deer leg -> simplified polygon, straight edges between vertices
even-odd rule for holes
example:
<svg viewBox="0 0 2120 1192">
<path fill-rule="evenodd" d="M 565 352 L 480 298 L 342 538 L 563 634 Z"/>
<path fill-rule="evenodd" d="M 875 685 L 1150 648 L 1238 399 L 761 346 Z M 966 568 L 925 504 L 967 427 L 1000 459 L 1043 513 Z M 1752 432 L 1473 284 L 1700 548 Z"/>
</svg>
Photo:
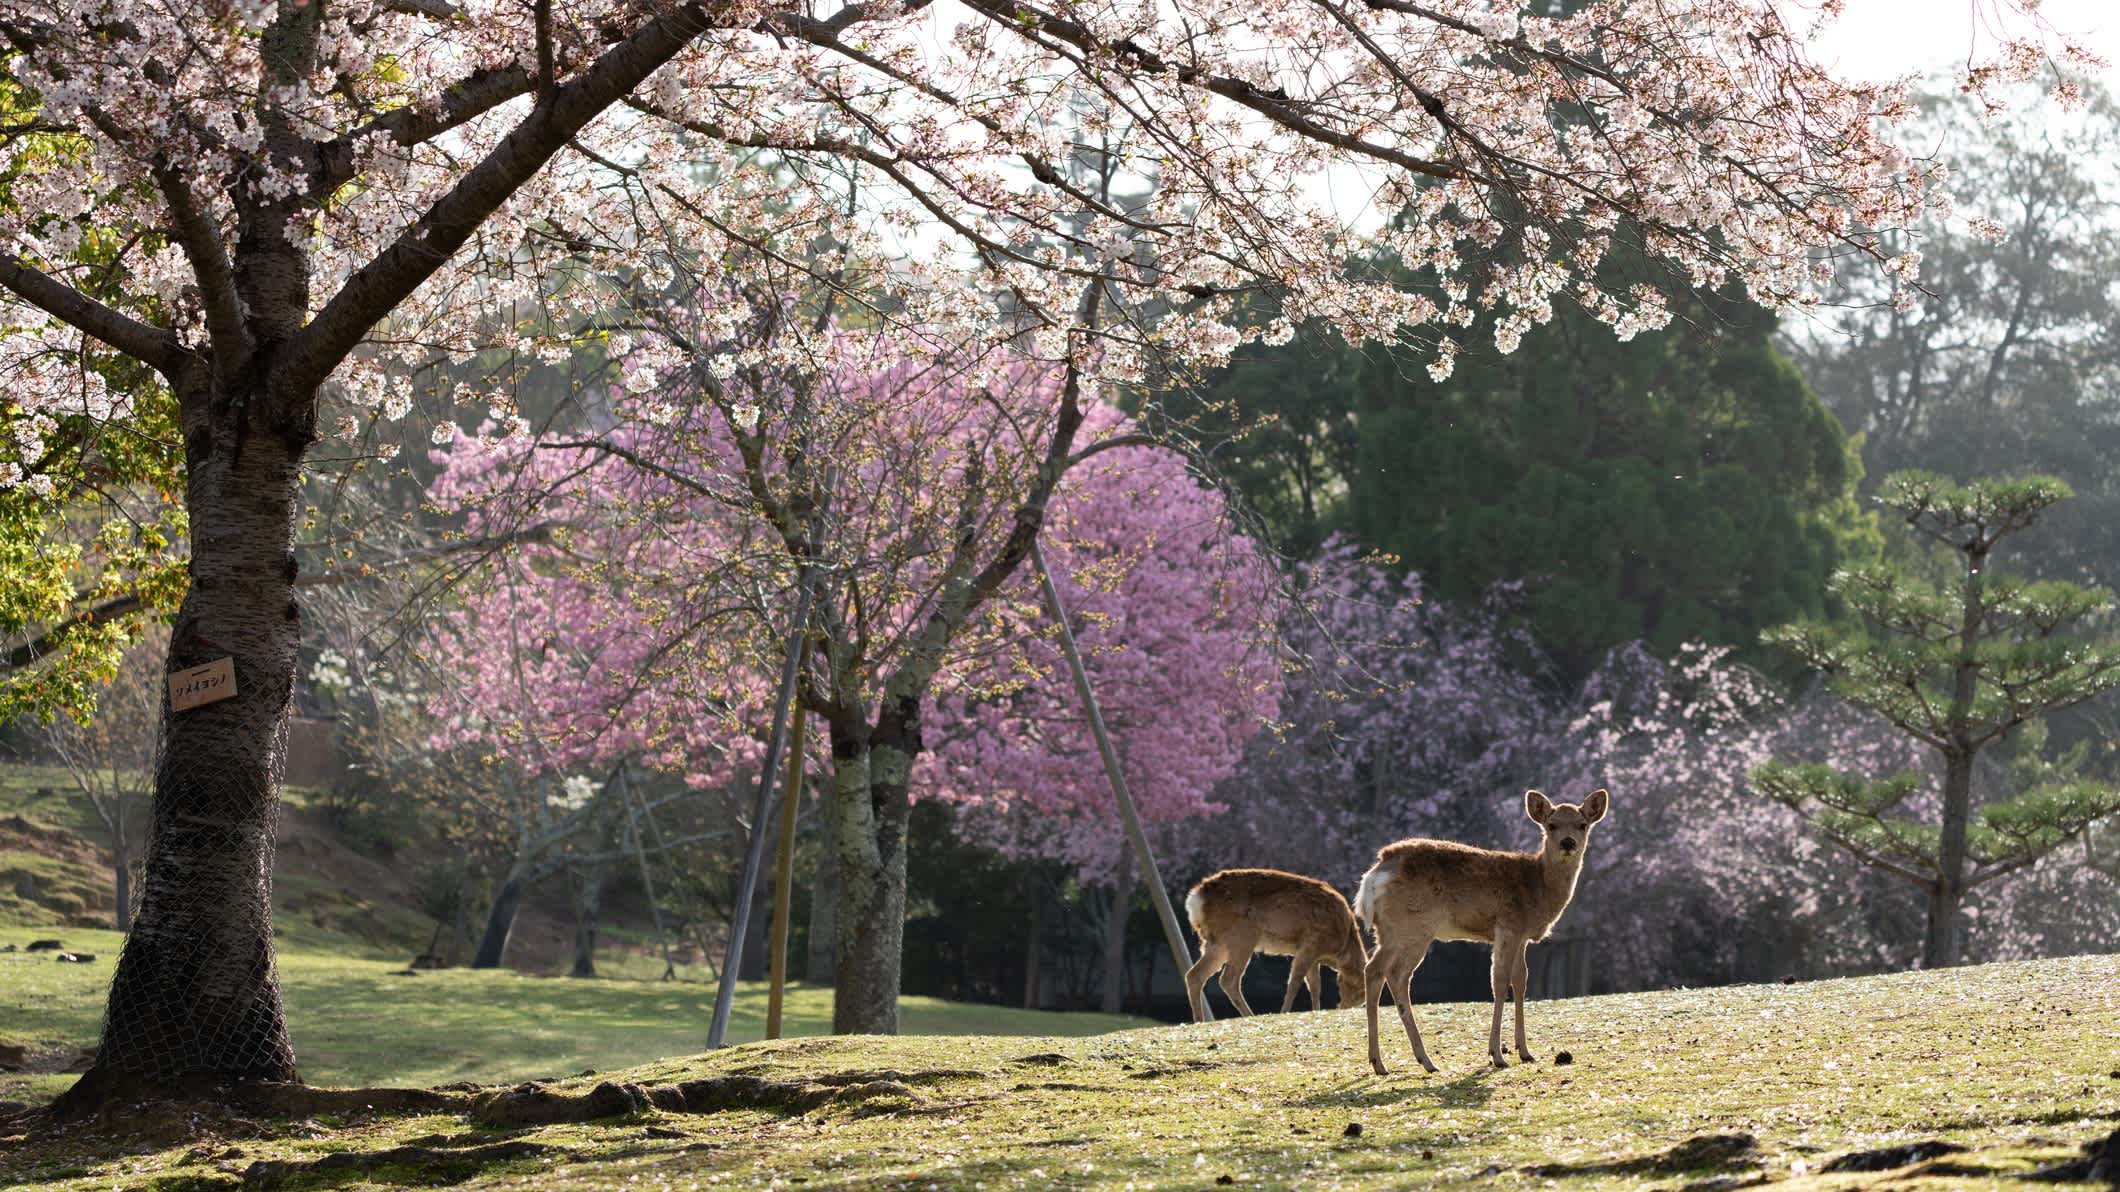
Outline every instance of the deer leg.
<svg viewBox="0 0 2120 1192">
<path fill-rule="evenodd" d="M 1491 988 L 1494 1000 L 1490 1025 L 1489 1050 L 1493 1065 L 1498 1068 L 1507 1066 L 1501 1047 L 1501 1025 L 1509 994 L 1511 976 L 1514 970 L 1514 960 L 1518 947 L 1517 941 L 1497 930 L 1493 945 L 1491 969 Z"/>
<path fill-rule="evenodd" d="M 1315 961 L 1308 968 L 1305 979 L 1310 999 L 1311 1010 L 1324 1010 L 1322 999 L 1322 963 Z"/>
<path fill-rule="evenodd" d="M 1411 982 L 1414 973 L 1423 961 L 1430 942 L 1424 940 L 1417 951 L 1409 950 L 1408 956 L 1399 961 L 1391 983 L 1394 1000 L 1418 1061 L 1426 1071 L 1432 1073 L 1438 1070 L 1428 1055 L 1412 1014 Z"/>
<path fill-rule="evenodd" d="M 1524 1017 L 1524 999 L 1528 985 L 1528 940 L 1521 942 L 1515 952 L 1511 986 L 1515 1004 L 1515 1045 L 1517 1054 L 1523 1061 L 1532 1062 L 1537 1058 L 1529 1051 L 1526 1041 Z"/>
<path fill-rule="evenodd" d="M 1251 957 L 1249 948 L 1241 951 L 1232 948 L 1220 972 L 1219 983 L 1225 995 L 1243 1016 L 1252 1016 L 1254 1012 L 1244 997 L 1241 986 L 1242 977 Z"/>
<path fill-rule="evenodd" d="M 1364 985 L 1369 1057 L 1374 1071 L 1379 1075 L 1388 1075 L 1388 1070 L 1383 1062 L 1379 1041 L 1379 1007 L 1381 996 L 1387 981 L 1387 966 L 1396 960 L 1396 953 L 1380 938 L 1376 951 L 1369 958 L 1366 965 Z"/>
<path fill-rule="evenodd" d="M 1309 953 L 1300 952 L 1291 958 L 1289 975 L 1281 1008 L 1281 1013 L 1289 1013 L 1293 1008 L 1298 990 L 1303 987 L 1307 972 L 1314 972 L 1316 962 Z M 1313 992 L 1313 1004 L 1316 996 Z"/>
<path fill-rule="evenodd" d="M 1200 958 L 1186 971 L 1185 981 L 1195 1023 L 1208 1021 L 1205 997 L 1205 984 L 1210 974 L 1220 967 L 1223 960 L 1220 950 L 1214 942 L 1203 940 Z"/>
</svg>

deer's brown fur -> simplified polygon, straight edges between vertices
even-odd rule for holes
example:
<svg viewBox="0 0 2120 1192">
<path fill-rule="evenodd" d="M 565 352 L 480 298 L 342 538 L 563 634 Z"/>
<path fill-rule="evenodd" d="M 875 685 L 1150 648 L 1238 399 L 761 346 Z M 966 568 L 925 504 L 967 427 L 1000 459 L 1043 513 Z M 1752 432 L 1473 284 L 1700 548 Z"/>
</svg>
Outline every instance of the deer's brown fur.
<svg viewBox="0 0 2120 1192">
<path fill-rule="evenodd" d="M 1365 994 L 1370 1059 L 1375 1072 L 1386 1074 L 1378 1038 L 1378 1010 L 1383 989 L 1389 987 L 1418 1061 L 1430 1072 L 1435 1071 L 1411 1014 L 1410 979 L 1434 939 L 1490 942 L 1494 948 L 1491 978 L 1494 1006 L 1490 1029 L 1490 1056 L 1495 1067 L 1505 1066 L 1499 1035 L 1505 1003 L 1515 997 L 1515 1047 L 1522 1060 L 1533 1060 L 1525 1039 L 1523 998 L 1528 977 L 1527 945 L 1545 937 L 1571 901 L 1592 827 L 1609 809 L 1609 794 L 1601 787 L 1579 804 L 1552 804 L 1539 790 L 1526 791 L 1525 812 L 1543 831 L 1542 848 L 1532 853 L 1494 851 L 1445 840 L 1409 839 L 1385 846 L 1363 879 L 1355 902 L 1361 917 L 1376 934 L 1377 946 L 1368 959 Z"/>
<path fill-rule="evenodd" d="M 1308 987 L 1312 1009 L 1322 1008 L 1320 965 L 1330 965 L 1338 975 L 1343 1003 L 1360 987 L 1365 975 L 1365 948 L 1358 923 L 1346 899 L 1327 882 L 1268 868 L 1223 870 L 1196 883 L 1185 900 L 1187 914 L 1203 945 L 1200 958 L 1185 975 L 1195 1021 L 1206 1021 L 1205 984 L 1209 974 L 1219 971 L 1221 988 L 1243 1016 L 1253 1014 L 1241 991 L 1241 976 L 1255 951 L 1293 957 L 1282 1012 L 1292 1009 L 1299 985 Z"/>
</svg>

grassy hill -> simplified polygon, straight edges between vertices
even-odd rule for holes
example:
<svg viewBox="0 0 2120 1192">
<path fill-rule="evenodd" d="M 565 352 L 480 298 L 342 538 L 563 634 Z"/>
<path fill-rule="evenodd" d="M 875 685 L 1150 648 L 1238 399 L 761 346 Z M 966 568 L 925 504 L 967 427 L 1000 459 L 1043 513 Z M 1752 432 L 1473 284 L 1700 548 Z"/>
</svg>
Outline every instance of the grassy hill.
<svg viewBox="0 0 2120 1192">
<path fill-rule="evenodd" d="M 2052 1178 L 2088 1178 L 2085 1144 L 2101 1144 L 2120 1122 L 2120 956 L 2099 956 L 1812 983 L 1610 996 L 1532 1004 L 1531 1041 L 1542 1062 L 1492 1072 L 1484 1059 L 1485 1007 L 1471 1003 L 1421 1007 L 1421 1022 L 1442 1073 L 1420 1074 L 1399 1034 L 1389 1039 L 1390 1077 L 1368 1072 L 1359 1010 L 1296 1014 L 1070 1038 L 832 1038 L 759 1043 L 506 1093 L 447 1092 L 434 1111 L 395 1114 L 346 1107 L 293 1119 L 144 1120 L 156 1140 L 126 1145 L 85 1128 L 0 1149 L 0 1185 L 12 1179 L 56 1189 L 389 1186 L 447 1183 L 469 1188 L 1199 1188 L 1223 1185 L 1315 1189 L 1426 1186 L 1721 1189 L 1771 1184 L 1778 1188 L 2054 1186 Z"/>
</svg>

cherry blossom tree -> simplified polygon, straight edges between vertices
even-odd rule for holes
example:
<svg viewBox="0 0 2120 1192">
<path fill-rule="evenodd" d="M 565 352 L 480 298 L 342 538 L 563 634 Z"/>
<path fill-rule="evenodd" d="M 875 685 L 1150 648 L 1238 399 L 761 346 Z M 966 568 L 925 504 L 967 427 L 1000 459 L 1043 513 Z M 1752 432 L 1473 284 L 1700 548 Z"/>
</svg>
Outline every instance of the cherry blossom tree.
<svg viewBox="0 0 2120 1192">
<path fill-rule="evenodd" d="M 1214 793 L 1231 811 L 1205 826 L 1189 857 L 1198 868 L 1251 863 L 1308 873 L 1350 889 L 1380 845 L 1404 836 L 1442 834 L 1489 841 L 1503 827 L 1498 799 L 1530 769 L 1529 755 L 1552 722 L 1554 699 L 1531 639 L 1506 623 L 1512 589 L 1502 586 L 1480 604 L 1465 608 L 1432 597 L 1418 574 L 1400 574 L 1335 537 L 1299 573 L 1292 601 L 1282 614 L 1280 636 L 1290 660 L 1274 733 L 1253 740 L 1243 768 Z"/>
<path fill-rule="evenodd" d="M 5 172 L 12 210 L 0 257 L 6 386 L 17 414 L 9 480 L 30 483 L 47 466 L 42 422 L 65 410 L 123 421 L 140 403 L 103 385 L 101 364 L 122 357 L 151 371 L 179 410 L 192 583 L 172 625 L 171 666 L 234 658 L 236 696 L 168 719 L 140 917 L 119 964 L 97 1062 L 64 1106 L 78 1112 L 121 1090 L 191 1092 L 297 1075 L 274 978 L 268 898 L 274 797 L 301 627 L 292 550 L 300 468 L 317 440 L 403 409 L 406 372 L 484 348 L 528 358 L 565 349 L 600 277 L 663 275 L 647 248 L 680 223 L 700 242 L 764 249 L 826 240 L 906 323 L 976 333 L 1005 312 L 1062 357 L 1080 281 L 1100 277 L 1126 318 L 1101 359 L 1123 377 L 1153 352 L 1184 364 L 1212 363 L 1253 330 L 1231 325 L 1254 284 L 1277 288 L 1287 319 L 1325 318 L 1351 337 L 1424 336 L 1446 372 L 1473 304 L 1495 308 L 1504 347 L 1566 299 L 1628 333 L 1665 318 L 1653 289 L 1602 277 L 1597 266 L 1623 216 L 1643 229 L 1645 251 L 1704 285 L 1737 276 L 1764 302 L 1804 303 L 1817 284 L 1814 248 L 1879 254 L 1870 232 L 1910 225 L 1935 198 L 1936 170 L 1891 145 L 1886 128 L 1906 107 L 1893 89 L 1843 85 L 1812 64 L 1775 7 L 1738 0 L 1614 3 L 1551 19 L 1459 0 L 1322 0 L 1295 8 L 1201 0 L 1149 8 L 1107 0 L 852 4 L 823 13 L 764 0 L 534 0 L 4 1 Z M 1344 170 L 1414 217 L 1375 234 L 1384 249 L 1442 284 L 1441 301 L 1348 274 L 1346 229 L 1312 179 Z M 1060 130 L 1086 119 L 1111 132 L 1119 169 L 1156 182 L 1150 202 L 1120 210 L 1068 181 Z M 2044 63 L 2038 47 L 2005 43 L 1998 73 L 2027 75 Z M 510 413 L 506 380 L 476 397 Z"/>
<path fill-rule="evenodd" d="M 1165 448 L 1131 447 L 1112 451 L 1067 474 L 1046 523 L 1046 555 L 1139 816 L 1154 845 L 1183 835 L 1190 820 L 1224 811 L 1211 792 L 1240 764 L 1246 742 L 1271 721 L 1280 687 L 1279 651 L 1270 646 L 1273 575 L 1248 539 L 1234 533 L 1220 496 L 1188 477 L 1182 457 Z M 1002 636 L 999 652 L 941 696 L 931 722 L 937 741 L 914 776 L 923 795 L 936 790 L 956 805 L 959 834 L 1018 860 L 1059 860 L 1072 864 L 1083 881 L 1107 886 L 1103 1009 L 1118 1011 L 1125 930 L 1140 878 L 1100 754 L 1033 577 L 1020 574 L 997 599 L 997 607 L 1025 623 Z"/>
<path fill-rule="evenodd" d="M 673 573 L 685 560 L 643 543 L 622 524 L 601 534 L 583 520 L 555 546 L 524 546 L 521 535 L 495 535 L 520 549 L 500 552 L 490 573 L 432 628 L 427 660 L 439 679 L 427 699 L 433 749 L 468 751 L 505 771 L 501 797 L 479 810 L 502 829 L 508 853 L 471 967 L 499 966 L 517 913 L 530 888 L 555 873 L 571 870 L 593 892 L 601 866 L 647 847 L 612 829 L 633 824 L 686 794 L 722 793 L 733 765 L 755 760 L 756 703 L 729 706 L 702 687 L 704 671 L 686 664 L 682 640 L 665 639 L 624 582 Z M 637 488 L 616 494 L 586 491 L 628 478 L 606 470 L 583 477 L 568 461 L 549 453 L 516 460 L 514 447 L 466 437 L 441 458 L 447 467 L 431 492 L 446 507 L 462 501 L 472 536 L 495 526 L 498 509 L 484 503 L 487 483 L 547 483 L 551 510 L 579 518 L 606 501 L 617 508 L 647 508 L 647 497 Z M 637 763 L 678 777 L 679 792 L 647 796 L 626 785 L 625 773 Z M 567 559 L 586 550 L 623 562 L 622 569 L 569 567 Z M 656 839 L 657 853 L 729 832 L 717 831 Z"/>
<path fill-rule="evenodd" d="M 733 364 L 724 380 L 702 367 L 657 368 L 657 343 L 699 344 L 690 327 L 663 326 L 631 343 L 598 410 L 619 420 L 602 434 L 510 442 L 463 436 L 436 491 L 468 511 L 467 531 L 492 537 L 513 520 L 567 523 L 550 547 L 525 548 L 536 585 L 563 588 L 572 611 L 486 618 L 499 625 L 528 621 L 556 651 L 599 660 L 588 690 L 531 680 L 556 755 L 572 757 L 628 737 L 652 763 L 702 777 L 752 762 L 779 664 L 793 570 L 820 575 L 802 700 L 818 716 L 837 869 L 835 966 L 839 1028 L 888 1031 L 894 1021 L 905 891 L 904 840 L 915 795 L 989 807 L 1034 806 L 1052 822 L 1111 823 L 1111 799 L 1033 579 L 1013 566 L 1040 532 L 1111 709 L 1146 816 L 1165 821 L 1212 809 L 1205 797 L 1272 709 L 1276 667 L 1262 639 L 1270 572 L 1177 453 L 1147 444 L 1114 409 L 1083 404 L 1074 372 L 1005 355 L 923 359 L 919 343 L 852 329 L 805 334 L 784 323 L 721 346 Z M 1052 426 L 1057 405 L 1088 442 L 1069 454 L 1027 428 Z M 501 686 L 464 702 L 480 715 L 509 694 Z"/>
<path fill-rule="evenodd" d="M 1351 888 L 1380 845 L 1407 835 L 1443 836 L 1501 848 L 1532 844 L 1518 808 L 1522 789 L 1614 791 L 1614 830 L 1593 848 L 1564 935 L 1593 941 L 1600 986 L 1621 988 L 1869 971 L 1911 963 L 1923 907 L 1905 886 L 1852 865 L 1795 812 L 1758 796 L 1747 776 L 1774 757 L 1858 772 L 1940 774 L 1919 744 L 1819 689 L 1787 695 L 1720 649 L 1689 645 L 1665 661 L 1637 643 L 1611 651 L 1582 683 L 1563 687 L 1523 633 L 1510 629 L 1508 588 L 1469 608 L 1428 597 L 1418 575 L 1397 575 L 1334 542 L 1306 572 L 1303 599 L 1284 615 L 1283 636 L 1296 660 L 1285 683 L 1278 734 L 1255 739 L 1240 769 L 1213 792 L 1229 811 L 1189 828 L 1172 841 L 1181 873 L 1252 863 L 1294 869 Z M 2110 945 L 2115 919 L 2114 884 L 2079 857 L 2057 853 L 1982 890 L 1978 955 L 1993 958 Z"/>
<path fill-rule="evenodd" d="M 1248 538 L 1234 532 L 1220 496 L 1188 475 L 1183 457 L 1166 448 L 1140 446 L 1115 449 L 1071 471 L 1061 485 L 1045 530 L 1045 551 L 1143 824 L 1173 824 L 1223 811 L 1212 791 L 1234 771 L 1248 740 L 1270 724 L 1280 695 L 1279 650 L 1270 640 L 1273 575 Z M 997 611 L 1012 624 L 975 668 L 950 675 L 932 714 L 935 742 L 914 774 L 920 787 L 957 805 L 960 830 L 1008 855 L 1068 861 L 1089 881 L 1110 881 L 1125 840 L 1111 789 L 1033 575 L 1018 575 L 997 599 Z"/>
</svg>

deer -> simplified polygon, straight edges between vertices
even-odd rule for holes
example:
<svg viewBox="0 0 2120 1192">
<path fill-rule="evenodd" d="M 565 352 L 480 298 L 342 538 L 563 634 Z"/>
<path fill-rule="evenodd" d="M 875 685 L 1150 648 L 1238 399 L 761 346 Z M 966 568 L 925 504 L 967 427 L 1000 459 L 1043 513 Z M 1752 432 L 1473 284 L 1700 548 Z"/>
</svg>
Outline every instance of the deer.
<svg viewBox="0 0 2120 1192">
<path fill-rule="evenodd" d="M 1271 869 L 1239 868 L 1216 872 L 1193 886 L 1185 900 L 1186 913 L 1202 943 L 1201 956 L 1184 975 L 1195 1022 L 1209 1021 L 1204 988 L 1209 975 L 1219 969 L 1221 989 L 1244 1017 L 1254 1014 L 1241 989 L 1241 978 L 1254 952 L 1293 957 L 1281 1012 L 1291 1011 L 1299 986 L 1307 986 L 1312 1009 L 1321 1009 L 1321 965 L 1330 965 L 1338 976 L 1343 1004 L 1365 977 L 1366 949 L 1360 927 L 1346 899 L 1329 884 L 1312 878 Z"/>
<path fill-rule="evenodd" d="M 1554 804 L 1536 788 L 1525 792 L 1525 813 L 1542 831 L 1541 849 L 1532 853 L 1489 850 L 1451 841 L 1417 838 L 1386 844 L 1360 882 L 1355 906 L 1362 920 L 1374 931 L 1377 945 L 1369 957 L 1365 985 L 1369 1059 L 1377 1075 L 1388 1075 L 1378 1041 L 1380 995 L 1388 985 L 1418 1062 L 1431 1074 L 1438 1070 L 1427 1053 L 1411 1010 L 1411 980 L 1433 940 L 1488 942 L 1493 946 L 1491 985 L 1494 1001 L 1488 1052 L 1495 1068 L 1507 1067 L 1500 1043 L 1505 1001 L 1515 1001 L 1515 1051 L 1524 1062 L 1535 1060 L 1526 1043 L 1523 1001 L 1528 977 L 1527 946 L 1545 938 L 1572 899 L 1593 826 L 1607 815 L 1610 796 L 1600 787 L 1578 804 Z"/>
</svg>

